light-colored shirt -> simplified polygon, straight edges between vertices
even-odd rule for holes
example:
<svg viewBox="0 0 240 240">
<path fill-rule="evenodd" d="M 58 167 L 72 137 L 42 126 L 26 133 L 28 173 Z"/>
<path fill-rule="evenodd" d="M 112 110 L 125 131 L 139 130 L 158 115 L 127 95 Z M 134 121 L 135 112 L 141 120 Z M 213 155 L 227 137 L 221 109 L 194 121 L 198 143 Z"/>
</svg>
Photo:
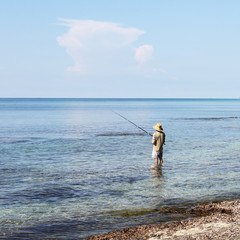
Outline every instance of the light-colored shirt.
<svg viewBox="0 0 240 240">
<path fill-rule="evenodd" d="M 156 131 L 153 135 L 152 141 L 153 147 L 153 151 L 162 151 L 163 145 L 165 142 L 165 133 L 161 131 Z"/>
</svg>

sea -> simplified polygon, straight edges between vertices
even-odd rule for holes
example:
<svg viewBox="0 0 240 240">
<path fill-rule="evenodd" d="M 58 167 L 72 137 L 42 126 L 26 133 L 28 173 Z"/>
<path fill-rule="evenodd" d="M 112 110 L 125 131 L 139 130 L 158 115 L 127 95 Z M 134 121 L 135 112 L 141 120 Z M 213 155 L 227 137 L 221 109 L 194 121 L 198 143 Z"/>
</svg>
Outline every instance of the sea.
<svg viewBox="0 0 240 240">
<path fill-rule="evenodd" d="M 89 236 L 108 232 L 113 230 L 145 224 L 155 224 L 171 222 L 185 217 L 175 213 L 163 213 L 159 210 L 168 207 L 187 207 L 213 201 L 234 200 L 240 198 L 240 99 L 76 99 L 31 99 L 1 98 L 0 103 L 0 239 L 68 239 L 83 239 Z M 156 166 L 151 156 L 153 127 L 158 122 L 162 124 L 166 137 L 163 156 L 163 166 Z"/>
</svg>

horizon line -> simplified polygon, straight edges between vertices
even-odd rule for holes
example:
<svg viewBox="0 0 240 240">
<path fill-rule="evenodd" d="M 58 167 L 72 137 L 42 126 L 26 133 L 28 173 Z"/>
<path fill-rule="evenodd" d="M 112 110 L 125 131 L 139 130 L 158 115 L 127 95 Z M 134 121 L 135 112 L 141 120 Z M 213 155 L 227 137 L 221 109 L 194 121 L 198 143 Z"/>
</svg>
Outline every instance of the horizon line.
<svg viewBox="0 0 240 240">
<path fill-rule="evenodd" d="M 231 97 L 233 98 L 227 97 L 190 97 L 165 97 L 161 98 L 155 97 L 0 97 L 0 99 L 124 99 L 122 100 L 127 99 L 231 99 L 239 99 L 240 101 L 240 97 Z"/>
</svg>

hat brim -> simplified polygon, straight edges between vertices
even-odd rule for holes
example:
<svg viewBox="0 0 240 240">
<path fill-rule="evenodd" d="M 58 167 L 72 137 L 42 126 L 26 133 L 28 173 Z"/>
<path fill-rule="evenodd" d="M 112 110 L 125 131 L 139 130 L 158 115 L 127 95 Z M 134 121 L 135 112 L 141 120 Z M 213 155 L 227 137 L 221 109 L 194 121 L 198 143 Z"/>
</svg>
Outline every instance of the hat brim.
<svg viewBox="0 0 240 240">
<path fill-rule="evenodd" d="M 162 131 L 164 129 L 162 127 L 160 128 L 156 126 L 153 126 L 154 129 L 158 131 Z"/>
</svg>

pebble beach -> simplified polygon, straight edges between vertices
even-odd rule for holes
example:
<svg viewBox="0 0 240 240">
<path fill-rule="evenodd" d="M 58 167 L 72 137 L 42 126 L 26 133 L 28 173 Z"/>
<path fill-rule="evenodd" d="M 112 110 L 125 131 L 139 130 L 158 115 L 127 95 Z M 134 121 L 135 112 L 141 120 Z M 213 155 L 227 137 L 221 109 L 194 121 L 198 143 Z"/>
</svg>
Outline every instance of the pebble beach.
<svg viewBox="0 0 240 240">
<path fill-rule="evenodd" d="M 190 209 L 186 210 L 186 213 L 191 213 L 193 217 L 187 220 L 179 221 L 169 224 L 147 225 L 140 226 L 131 228 L 126 228 L 116 231 L 112 231 L 106 234 L 103 234 L 86 238 L 86 240 L 110 240 L 114 239 L 125 240 L 162 240 L 166 239 L 187 240 L 199 239 L 198 240 L 212 239 L 233 240 L 240 239 L 240 200 L 236 200 L 234 201 L 227 201 L 216 203 L 211 203 L 197 206 Z"/>
</svg>

